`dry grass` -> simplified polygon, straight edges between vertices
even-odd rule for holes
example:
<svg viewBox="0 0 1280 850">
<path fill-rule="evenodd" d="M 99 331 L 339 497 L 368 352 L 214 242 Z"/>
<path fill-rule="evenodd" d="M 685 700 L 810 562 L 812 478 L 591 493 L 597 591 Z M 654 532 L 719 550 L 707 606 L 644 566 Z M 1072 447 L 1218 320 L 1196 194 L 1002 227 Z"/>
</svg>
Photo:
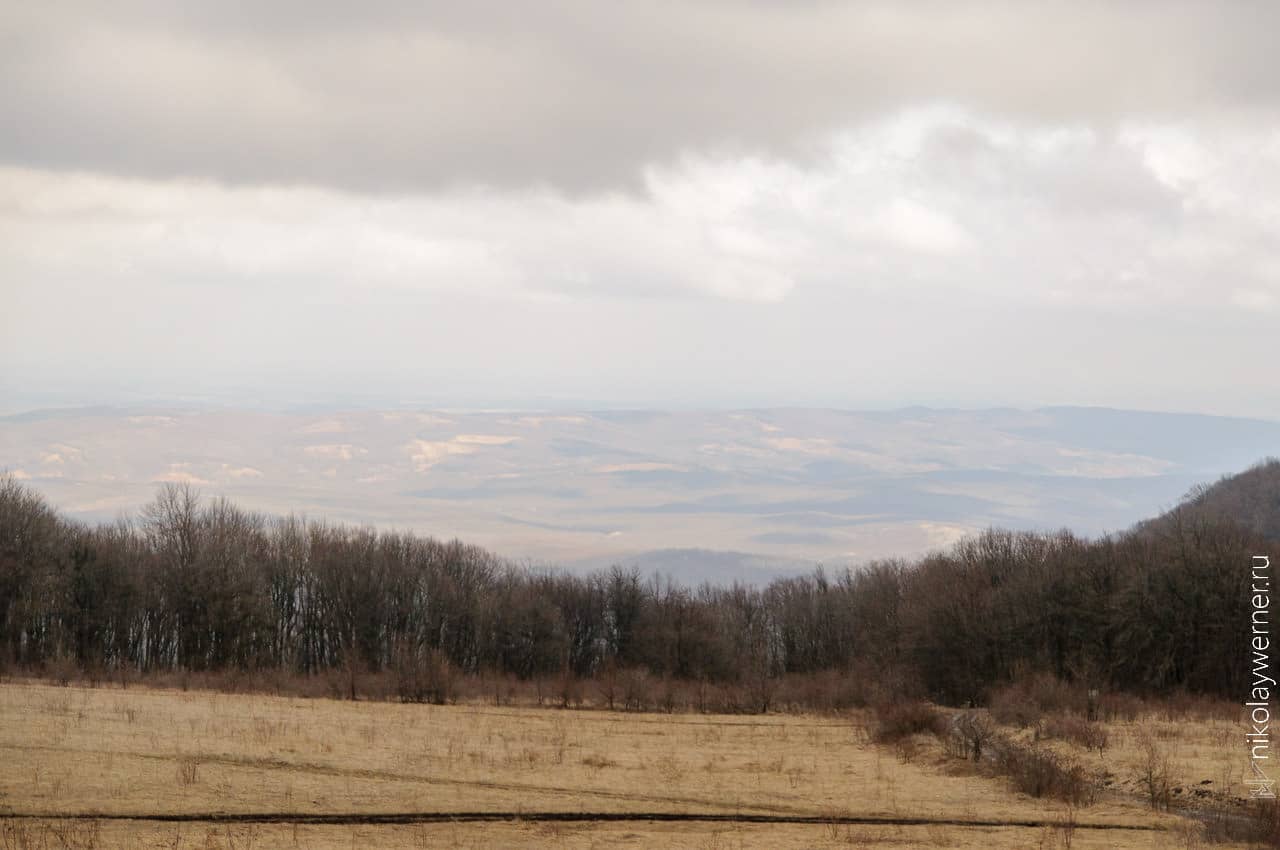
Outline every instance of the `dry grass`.
<svg viewBox="0 0 1280 850">
<path fill-rule="evenodd" d="M 1090 732 L 1048 734 L 1049 745 L 1089 766 L 1109 773 L 1115 787 L 1148 799 L 1153 791 L 1161 798 L 1166 784 L 1170 805 L 1215 795 L 1245 799 L 1249 789 L 1243 784 L 1247 753 L 1244 747 L 1243 719 L 1208 717 L 1167 720 L 1158 712 L 1129 719 L 1093 724 Z M 1084 726 L 1084 721 L 1072 719 L 1072 726 Z"/>
<path fill-rule="evenodd" d="M 1243 782 L 1247 765 L 1242 709 L 1204 700 L 1181 699 L 1166 706 L 1129 701 L 1129 711 L 1107 713 L 1111 721 L 1088 723 L 1076 715 L 1050 715 L 1018 730 L 1020 719 L 1013 717 L 1003 731 L 1026 743 L 1039 738 L 1041 746 L 1103 777 L 1106 793 L 1114 799 L 1137 800 L 1156 811 L 1170 811 L 1184 816 L 1184 822 L 1177 830 L 1177 847 L 1221 847 L 1248 836 L 1268 846 L 1280 846 L 1280 808 L 1254 805 Z"/>
<path fill-rule="evenodd" d="M 422 812 L 664 812 L 817 816 L 826 819 L 853 816 L 1044 821 L 1044 827 L 1002 827 L 618 822 L 614 823 L 443 823 L 396 825 L 235 825 L 97 821 L 91 847 L 313 847 L 665 846 L 698 848 L 793 847 L 1155 848 L 1180 846 L 1174 832 L 1099 831 L 1086 828 L 1101 822 L 1180 828 L 1181 819 L 1151 810 L 1136 800 L 1105 799 L 1080 811 L 1009 792 L 1005 784 L 956 767 L 936 739 L 921 735 L 913 748 L 894 750 L 872 744 L 868 716 L 699 716 L 350 702 L 132 688 L 126 691 L 12 683 L 0 686 L 0 813 L 78 814 L 244 812 L 312 814 Z M 70 828 L 64 820 L 0 820 L 0 848 L 61 846 L 48 830 Z M 1105 758 L 1127 753 L 1124 735 L 1114 732 Z"/>
</svg>

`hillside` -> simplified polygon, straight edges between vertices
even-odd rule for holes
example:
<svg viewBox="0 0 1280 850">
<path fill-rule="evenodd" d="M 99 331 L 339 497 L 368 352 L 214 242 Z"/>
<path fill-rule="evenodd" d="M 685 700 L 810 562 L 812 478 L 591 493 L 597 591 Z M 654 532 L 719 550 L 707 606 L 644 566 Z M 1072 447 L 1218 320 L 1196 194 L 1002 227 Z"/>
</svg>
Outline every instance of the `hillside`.
<svg viewBox="0 0 1280 850">
<path fill-rule="evenodd" d="M 1270 541 L 1280 541 L 1280 459 L 1272 457 L 1239 474 L 1225 477 L 1214 484 L 1195 488 L 1181 505 L 1181 509 L 1193 515 L 1216 519 L 1226 519 L 1236 522 L 1253 533 Z"/>
</svg>

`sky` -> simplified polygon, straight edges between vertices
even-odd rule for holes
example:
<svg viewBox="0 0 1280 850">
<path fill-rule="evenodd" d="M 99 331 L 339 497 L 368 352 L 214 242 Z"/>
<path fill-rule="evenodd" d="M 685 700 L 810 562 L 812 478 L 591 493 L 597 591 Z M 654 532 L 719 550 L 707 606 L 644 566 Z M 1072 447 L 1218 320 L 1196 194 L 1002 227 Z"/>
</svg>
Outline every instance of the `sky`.
<svg viewBox="0 0 1280 850">
<path fill-rule="evenodd" d="M 1273 3 L 773 3 L 751 0 L 692 3 L 121 3 L 5 4 L 0 24 L 0 393 L 7 408 L 149 400 L 471 406 L 835 407 L 1096 405 L 1280 418 L 1280 78 L 1273 58 L 1280 6 Z"/>
</svg>

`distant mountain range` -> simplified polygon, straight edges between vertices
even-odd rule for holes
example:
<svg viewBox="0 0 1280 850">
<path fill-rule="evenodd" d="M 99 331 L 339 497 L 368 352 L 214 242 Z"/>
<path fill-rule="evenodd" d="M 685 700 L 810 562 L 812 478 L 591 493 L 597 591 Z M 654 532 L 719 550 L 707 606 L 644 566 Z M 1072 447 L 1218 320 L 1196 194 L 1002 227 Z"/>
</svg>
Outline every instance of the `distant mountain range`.
<svg viewBox="0 0 1280 850">
<path fill-rule="evenodd" d="M 750 578 L 926 551 L 991 525 L 1024 529 L 1068 527 L 1087 536 L 1126 528 L 1174 504 L 1195 485 L 1280 453 L 1280 423 L 1250 419 L 1083 408 L 944 410 L 917 408 L 885 412 L 822 410 L 508 412 L 504 411 L 261 411 L 97 408 L 27 413 L 0 418 L 0 467 L 28 482 L 68 514 L 94 520 L 129 514 L 150 499 L 159 481 L 189 481 L 209 495 L 227 495 L 243 506 L 273 512 L 301 511 L 337 520 L 419 530 L 440 537 L 459 537 L 513 558 L 582 568 L 618 561 L 690 580 Z M 1233 510 L 1248 511 L 1257 499 L 1239 495 Z M 1258 498 L 1277 497 L 1261 483 Z"/>
</svg>

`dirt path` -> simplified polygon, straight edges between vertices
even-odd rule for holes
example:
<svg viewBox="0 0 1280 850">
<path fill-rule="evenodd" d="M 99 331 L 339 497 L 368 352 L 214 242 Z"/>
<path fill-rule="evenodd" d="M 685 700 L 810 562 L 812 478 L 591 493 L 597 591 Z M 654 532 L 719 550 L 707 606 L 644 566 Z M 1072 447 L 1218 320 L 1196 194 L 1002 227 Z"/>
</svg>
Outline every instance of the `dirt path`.
<svg viewBox="0 0 1280 850">
<path fill-rule="evenodd" d="M 386 813 L 298 813 L 276 812 L 237 813 L 214 812 L 170 813 L 62 813 L 0 812 L 0 819 L 131 821 L 172 823 L 347 825 L 395 825 L 424 823 L 503 822 L 614 823 L 621 822 L 673 822 L 751 824 L 920 826 L 1045 828 L 1062 825 L 1060 821 L 1049 819 L 1007 820 L 877 816 L 839 816 L 656 812 L 539 812 L 517 811 L 441 812 L 434 811 Z M 1075 829 L 1138 831 L 1161 831 L 1161 826 L 1122 823 L 1084 822 L 1075 824 Z"/>
</svg>

